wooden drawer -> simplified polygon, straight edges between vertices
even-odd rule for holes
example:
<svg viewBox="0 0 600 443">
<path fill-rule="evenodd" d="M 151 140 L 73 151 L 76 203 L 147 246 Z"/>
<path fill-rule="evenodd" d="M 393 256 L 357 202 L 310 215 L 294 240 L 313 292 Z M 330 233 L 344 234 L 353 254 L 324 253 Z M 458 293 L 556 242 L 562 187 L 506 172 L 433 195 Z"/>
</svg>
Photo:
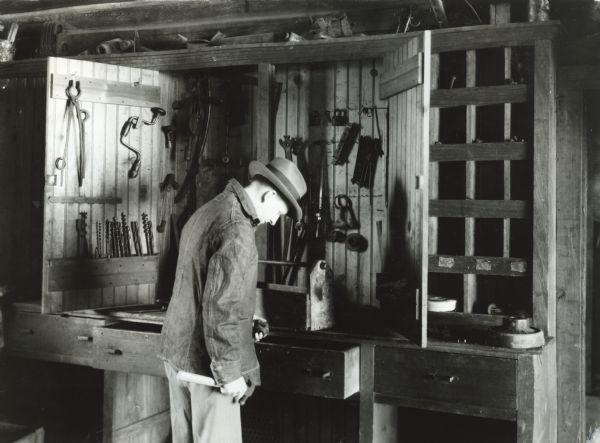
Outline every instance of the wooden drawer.
<svg viewBox="0 0 600 443">
<path fill-rule="evenodd" d="M 398 403 L 406 406 L 508 419 L 514 418 L 516 409 L 516 381 L 517 361 L 512 359 L 413 349 L 407 349 L 378 346 L 375 350 L 374 388 L 377 401 Z"/>
<path fill-rule="evenodd" d="M 25 357 L 79 364 L 90 365 L 94 354 L 93 337 L 92 331 L 94 327 L 105 324 L 105 320 L 88 318 L 68 317 L 52 314 L 45 314 L 26 312 L 14 312 L 7 321 L 6 336 L 6 347 L 11 353 Z"/>
<path fill-rule="evenodd" d="M 257 354 L 261 367 L 262 386 L 267 389 L 318 396 L 344 399 L 359 391 L 359 346 L 353 344 L 310 340 L 301 340 L 279 337 L 269 337 L 256 345 Z"/>
<path fill-rule="evenodd" d="M 165 376 L 162 362 L 157 356 L 160 344 L 160 325 L 140 323 L 120 322 L 108 326 L 95 328 L 93 332 L 95 353 L 93 366 L 99 369 L 115 371 L 130 372 L 159 376 Z"/>
</svg>

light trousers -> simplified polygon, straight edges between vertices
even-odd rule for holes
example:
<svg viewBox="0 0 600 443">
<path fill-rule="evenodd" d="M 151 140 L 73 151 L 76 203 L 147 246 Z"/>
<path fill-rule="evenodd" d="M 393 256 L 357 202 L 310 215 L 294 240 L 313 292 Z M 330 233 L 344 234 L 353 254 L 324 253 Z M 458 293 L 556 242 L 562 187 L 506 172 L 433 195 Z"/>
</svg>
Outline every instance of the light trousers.
<svg viewBox="0 0 600 443">
<path fill-rule="evenodd" d="M 169 388 L 171 415 L 172 437 L 172 443 L 242 443 L 240 408 L 239 403 L 234 402 L 233 397 L 222 394 L 218 388 L 209 387 L 176 379 L 177 369 L 165 361 L 165 369 L 169 382 Z"/>
</svg>

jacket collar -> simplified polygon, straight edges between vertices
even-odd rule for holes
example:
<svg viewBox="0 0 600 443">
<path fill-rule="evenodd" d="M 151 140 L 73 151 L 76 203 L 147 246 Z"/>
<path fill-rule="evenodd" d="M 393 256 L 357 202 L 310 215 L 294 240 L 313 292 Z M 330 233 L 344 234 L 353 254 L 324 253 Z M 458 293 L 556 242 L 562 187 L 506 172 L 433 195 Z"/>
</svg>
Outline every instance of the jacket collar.
<svg viewBox="0 0 600 443">
<path fill-rule="evenodd" d="M 232 192 L 240 203 L 243 211 L 247 217 L 251 219 L 252 226 L 257 226 L 259 222 L 254 205 L 250 199 L 247 193 L 241 185 L 236 179 L 230 179 L 225 189 L 230 192 Z"/>
</svg>

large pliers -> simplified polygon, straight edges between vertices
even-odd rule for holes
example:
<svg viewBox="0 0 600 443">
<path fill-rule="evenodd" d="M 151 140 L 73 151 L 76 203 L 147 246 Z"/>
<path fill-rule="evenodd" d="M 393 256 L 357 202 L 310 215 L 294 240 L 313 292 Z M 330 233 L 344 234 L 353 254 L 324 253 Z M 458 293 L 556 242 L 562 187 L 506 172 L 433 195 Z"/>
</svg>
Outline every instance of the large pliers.
<svg viewBox="0 0 600 443">
<path fill-rule="evenodd" d="M 76 152 L 77 170 L 79 187 L 81 187 L 85 176 L 86 153 L 85 150 L 85 127 L 84 123 L 88 119 L 89 115 L 88 111 L 81 109 L 79 98 L 81 94 L 80 82 L 71 80 L 66 90 L 67 102 L 65 112 L 66 125 L 65 142 L 63 156 L 56 159 L 55 164 L 56 168 L 60 170 L 64 169 L 66 165 L 66 160 L 71 126 L 76 126 L 79 133 L 79 148 Z"/>
</svg>

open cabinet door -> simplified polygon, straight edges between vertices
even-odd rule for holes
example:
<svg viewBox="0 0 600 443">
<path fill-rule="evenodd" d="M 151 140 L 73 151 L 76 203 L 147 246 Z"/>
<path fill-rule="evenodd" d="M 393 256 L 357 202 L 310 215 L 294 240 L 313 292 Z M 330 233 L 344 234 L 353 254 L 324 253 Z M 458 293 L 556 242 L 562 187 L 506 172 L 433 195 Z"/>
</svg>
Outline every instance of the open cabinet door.
<svg viewBox="0 0 600 443">
<path fill-rule="evenodd" d="M 429 136 L 429 117 L 431 41 L 430 32 L 426 31 L 409 40 L 396 50 L 384 57 L 383 72 L 380 78 L 380 98 L 389 100 L 389 166 L 387 183 L 390 199 L 388 210 L 388 228 L 391 254 L 387 271 L 406 280 L 407 286 L 398 316 L 402 332 L 421 346 L 426 347 L 427 343 L 428 214 Z"/>
<path fill-rule="evenodd" d="M 160 127 L 166 123 L 160 118 L 152 125 L 144 123 L 152 120 L 152 107 L 168 108 L 162 103 L 159 72 L 86 61 L 49 57 L 47 64 L 45 170 L 42 296 L 42 312 L 46 313 L 106 306 L 154 302 L 158 265 L 159 238 L 154 228 L 154 252 L 147 246 L 143 229 L 142 214 L 147 214 L 155 229 L 157 222 L 160 177 L 166 157 Z M 120 251 L 126 250 L 124 226 L 131 228 L 131 221 L 139 223 L 142 253 L 136 255 L 131 233 L 127 236 L 132 257 L 125 252 L 110 253 L 106 220 L 121 222 Z M 130 117 L 139 117 L 136 124 L 123 139 L 142 154 L 138 176 L 128 176 L 136 155 L 120 142 L 121 130 Z M 75 110 L 68 132 L 67 93 L 70 84 L 80 89 L 73 89 L 80 111 Z M 83 123 L 83 150 L 76 115 L 87 116 Z"/>
</svg>

